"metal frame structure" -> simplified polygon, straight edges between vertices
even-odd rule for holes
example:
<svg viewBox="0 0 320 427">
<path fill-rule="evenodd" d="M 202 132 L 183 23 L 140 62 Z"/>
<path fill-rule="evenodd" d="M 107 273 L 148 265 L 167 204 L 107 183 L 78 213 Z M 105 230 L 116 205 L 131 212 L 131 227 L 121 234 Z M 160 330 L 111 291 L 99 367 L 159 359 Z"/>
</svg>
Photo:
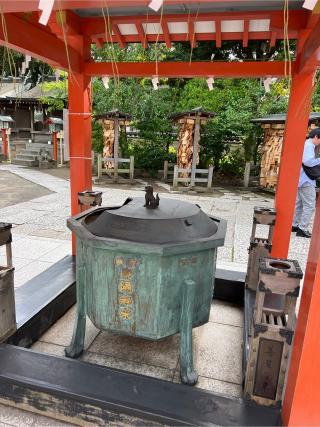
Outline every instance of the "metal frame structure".
<svg viewBox="0 0 320 427">
<path fill-rule="evenodd" d="M 177 0 L 165 0 L 163 11 L 147 13 L 150 0 L 127 1 L 123 0 L 55 0 L 47 26 L 39 24 L 39 0 L 0 0 L 2 20 L 0 27 L 0 44 L 40 59 L 69 72 L 70 174 L 72 215 L 78 214 L 78 192 L 91 189 L 91 76 L 113 76 L 112 63 L 93 62 L 90 51 L 92 41 L 99 47 L 105 42 L 119 43 L 120 48 L 131 42 L 139 42 L 145 47 L 154 41 L 165 42 L 169 48 L 174 41 L 187 41 L 193 46 L 200 40 L 215 40 L 217 48 L 226 40 L 242 41 L 243 46 L 247 46 L 250 40 L 268 40 L 272 47 L 285 34 L 298 42 L 296 56 L 291 68 L 292 83 L 275 205 L 277 218 L 274 234 L 272 255 L 281 258 L 287 257 L 303 148 L 308 121 L 315 73 L 320 64 L 320 17 L 317 6 L 313 12 L 302 8 L 303 1 L 289 0 L 290 7 L 287 32 L 284 27 L 283 10 L 284 0 L 263 2 L 240 0 L 211 1 Z M 320 398 L 320 372 L 316 365 L 320 352 L 320 341 L 318 337 L 320 322 L 319 310 L 320 298 L 320 246 L 319 241 L 320 219 L 318 214 L 315 223 L 299 316 L 287 388 L 283 406 L 283 420 L 286 425 L 320 425 L 320 414 L 318 409 Z M 210 62 L 199 63 L 164 62 L 154 63 L 117 63 L 117 76 L 156 77 L 250 77 L 285 76 L 288 68 L 284 61 L 258 62 Z M 158 28 L 158 35 L 147 28 L 150 23 Z M 107 19 L 101 15 L 101 7 L 106 9 Z M 100 16 L 92 17 L 97 11 L 100 10 Z"/>
</svg>

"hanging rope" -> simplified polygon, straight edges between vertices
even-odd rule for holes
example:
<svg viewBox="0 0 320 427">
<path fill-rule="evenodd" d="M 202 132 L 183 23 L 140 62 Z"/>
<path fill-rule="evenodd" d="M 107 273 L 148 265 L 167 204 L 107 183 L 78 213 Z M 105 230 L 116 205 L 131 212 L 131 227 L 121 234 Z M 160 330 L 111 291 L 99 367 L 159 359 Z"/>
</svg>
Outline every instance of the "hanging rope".
<svg viewBox="0 0 320 427">
<path fill-rule="evenodd" d="M 291 83 L 291 54 L 290 50 L 289 29 L 288 31 L 289 25 L 289 0 L 284 0 L 283 22 L 284 40 L 284 45 L 285 67 L 285 78 L 287 79 L 288 83 L 288 89 L 290 93 Z"/>
<path fill-rule="evenodd" d="M 158 76 L 158 44 L 160 33 L 160 28 L 162 28 L 163 17 L 164 1 L 161 7 L 160 20 L 160 22 L 156 39 L 155 47 L 156 65 L 156 76 Z M 146 30 L 145 33 L 146 35 Z"/>
<path fill-rule="evenodd" d="M 1 21 L 2 29 L 4 37 L 5 44 L 4 47 L 4 52 L 2 68 L 2 76 L 3 78 L 5 68 L 6 58 L 7 56 L 10 73 L 14 78 L 17 76 L 16 67 L 12 52 L 9 48 L 9 42 L 7 29 L 5 17 L 1 5 L 0 7 Z M 14 89 L 15 87 L 15 79 L 14 81 Z M 1 85 L 2 83 L 2 77 L 1 79 Z"/>
<path fill-rule="evenodd" d="M 191 49 L 190 53 L 189 64 L 191 64 L 192 60 L 193 51 L 194 47 L 195 34 L 195 30 L 193 28 L 193 33 L 191 43 Z M 200 6 L 199 4 L 198 6 L 194 22 L 193 21 L 193 26 L 197 20 L 199 12 Z M 189 29 L 189 24 L 190 20 L 188 23 L 188 31 Z M 187 18 L 190 18 L 190 9 L 189 12 L 189 17 Z"/>
<path fill-rule="evenodd" d="M 62 9 L 61 4 L 61 0 L 58 0 L 58 18 L 60 22 L 59 22 L 61 26 L 63 35 L 63 39 L 65 47 L 68 69 L 68 79 L 72 79 L 79 87 L 79 82 L 76 78 L 73 72 L 71 65 L 69 51 L 69 46 L 68 44 L 66 31 L 65 24 L 65 15 L 63 10 Z"/>
<path fill-rule="evenodd" d="M 111 62 L 112 71 L 114 82 L 114 90 L 113 107 L 116 108 L 117 93 L 119 92 L 120 83 L 120 79 L 117 66 L 113 43 L 112 38 L 112 31 L 110 23 L 110 18 L 108 6 L 106 0 L 103 0 L 104 6 L 102 9 L 102 13 L 104 21 L 105 29 L 105 35 L 107 47 L 108 52 L 108 56 Z M 106 16 L 104 8 L 107 12 L 107 16 Z M 110 43 L 108 42 L 110 38 Z M 110 51 L 110 57 L 109 55 Z"/>
</svg>

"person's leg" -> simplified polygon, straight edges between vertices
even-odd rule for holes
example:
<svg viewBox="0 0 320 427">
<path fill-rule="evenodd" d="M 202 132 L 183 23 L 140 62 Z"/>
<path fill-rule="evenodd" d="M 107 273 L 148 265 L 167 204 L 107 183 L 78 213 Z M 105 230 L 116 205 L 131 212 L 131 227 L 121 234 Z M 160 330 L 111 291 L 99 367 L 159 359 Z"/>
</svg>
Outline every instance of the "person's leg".
<svg viewBox="0 0 320 427">
<path fill-rule="evenodd" d="M 299 225 L 301 217 L 303 205 L 302 204 L 301 194 L 300 193 L 301 187 L 299 187 L 297 193 L 295 208 L 295 211 L 293 221 L 293 227 L 299 227 Z"/>
<path fill-rule="evenodd" d="M 313 186 L 303 186 L 305 187 L 301 187 L 301 198 L 303 207 L 302 211 L 301 218 L 299 225 L 299 228 L 304 231 L 307 231 L 311 220 L 312 215 L 314 212 L 315 208 L 316 194 L 315 187 Z"/>
</svg>

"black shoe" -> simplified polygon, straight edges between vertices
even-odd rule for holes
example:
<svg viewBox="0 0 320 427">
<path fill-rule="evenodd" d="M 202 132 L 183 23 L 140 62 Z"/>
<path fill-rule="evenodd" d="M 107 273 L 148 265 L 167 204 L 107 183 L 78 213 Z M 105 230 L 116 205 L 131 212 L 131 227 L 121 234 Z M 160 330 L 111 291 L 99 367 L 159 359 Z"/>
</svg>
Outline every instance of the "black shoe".
<svg viewBox="0 0 320 427">
<path fill-rule="evenodd" d="M 292 226 L 291 231 L 293 232 L 297 232 L 299 229 L 299 227 L 297 226 Z"/>
<path fill-rule="evenodd" d="M 296 232 L 296 236 L 300 237 L 311 238 L 311 233 L 309 231 L 305 231 L 301 229 L 298 229 L 297 234 Z"/>
</svg>

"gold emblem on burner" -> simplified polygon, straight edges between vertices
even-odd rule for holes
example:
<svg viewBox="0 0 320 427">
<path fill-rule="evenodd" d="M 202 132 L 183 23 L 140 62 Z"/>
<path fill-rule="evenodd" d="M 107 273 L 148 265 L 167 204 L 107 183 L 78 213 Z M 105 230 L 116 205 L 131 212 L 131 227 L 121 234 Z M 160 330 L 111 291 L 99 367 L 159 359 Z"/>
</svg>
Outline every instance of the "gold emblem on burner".
<svg viewBox="0 0 320 427">
<path fill-rule="evenodd" d="M 130 271 L 130 270 L 126 268 L 122 270 L 121 273 L 121 277 L 124 279 L 128 279 L 130 280 L 132 276 L 132 271 Z"/>
<path fill-rule="evenodd" d="M 131 313 L 132 313 L 130 309 L 126 308 L 121 310 L 120 309 L 119 314 L 120 318 L 127 320 L 131 318 Z"/>
<path fill-rule="evenodd" d="M 120 291 L 125 292 L 131 293 L 132 291 L 132 283 L 130 281 L 126 281 L 122 280 L 120 282 L 120 287 L 119 285 Z"/>
<path fill-rule="evenodd" d="M 132 297 L 128 296 L 119 296 L 119 304 L 122 305 L 132 305 L 132 301 L 133 303 Z"/>
<path fill-rule="evenodd" d="M 138 266 L 139 264 L 139 260 L 134 258 L 132 258 L 128 260 L 128 267 L 133 268 Z"/>
<path fill-rule="evenodd" d="M 116 257 L 114 261 L 115 265 L 119 266 L 124 264 L 124 259 L 121 257 Z"/>
</svg>

